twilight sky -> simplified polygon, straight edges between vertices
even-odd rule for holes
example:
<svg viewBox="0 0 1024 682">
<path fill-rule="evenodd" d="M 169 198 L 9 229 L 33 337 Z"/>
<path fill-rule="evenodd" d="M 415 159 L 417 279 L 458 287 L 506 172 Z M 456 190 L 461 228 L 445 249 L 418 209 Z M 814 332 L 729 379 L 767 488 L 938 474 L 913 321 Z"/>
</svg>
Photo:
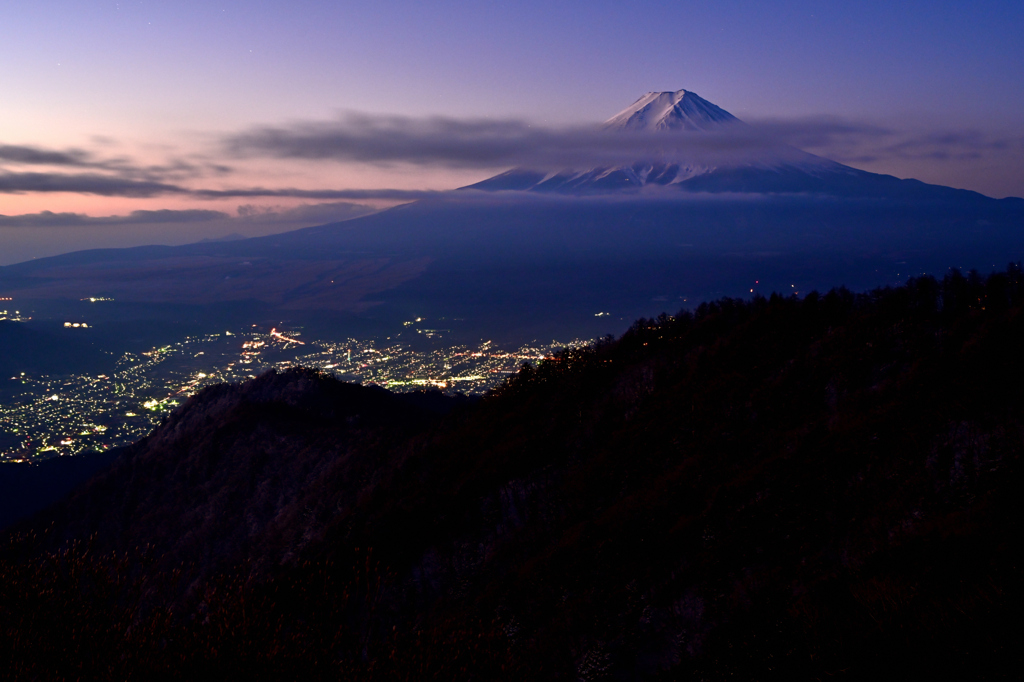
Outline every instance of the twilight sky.
<svg viewBox="0 0 1024 682">
<path fill-rule="evenodd" d="M 993 197 L 1024 196 L 1024 2 L 1011 1 L 711 2 L 536 1 L 419 3 L 382 0 L 370 3 L 238 0 L 6 0 L 0 10 L 0 265 L 81 248 L 186 242 L 233 233 L 263 234 L 350 217 L 370 205 L 469 184 L 530 158 L 529 151 L 571 137 L 621 110 L 647 91 L 689 89 L 745 120 L 781 135 L 790 143 L 859 168 L 980 191 Z"/>
</svg>

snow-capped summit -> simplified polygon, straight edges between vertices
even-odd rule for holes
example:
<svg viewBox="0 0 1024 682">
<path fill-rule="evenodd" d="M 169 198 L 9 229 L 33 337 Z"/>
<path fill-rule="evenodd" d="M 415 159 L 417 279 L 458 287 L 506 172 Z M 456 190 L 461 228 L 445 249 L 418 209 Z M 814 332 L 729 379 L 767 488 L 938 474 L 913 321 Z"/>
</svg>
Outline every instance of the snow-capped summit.
<svg viewBox="0 0 1024 682">
<path fill-rule="evenodd" d="M 680 90 L 673 92 L 648 92 L 631 105 L 605 122 L 604 127 L 608 130 L 637 131 L 673 131 L 677 130 L 698 131 L 712 131 L 719 130 L 725 125 L 740 123 L 739 119 L 723 109 L 690 91 Z"/>
<path fill-rule="evenodd" d="M 714 144 L 703 150 L 699 144 L 682 153 L 656 149 L 651 159 L 642 151 L 635 160 L 587 168 L 515 168 L 468 187 L 483 190 L 520 190 L 566 193 L 600 193 L 640 188 L 649 185 L 680 185 L 694 178 L 710 174 L 724 167 L 748 166 L 755 163 L 760 167 L 781 163 L 780 159 L 765 156 L 763 150 L 757 150 L 757 159 L 742 157 L 738 159 L 724 140 L 721 150 Z M 732 114 L 689 90 L 647 93 L 603 124 L 602 131 L 608 135 L 639 134 L 638 141 L 650 147 L 651 138 L 676 136 L 675 143 L 690 134 L 730 134 L 734 132 L 746 132 L 746 126 Z M 802 163 L 816 157 L 794 150 Z"/>
<path fill-rule="evenodd" d="M 649 92 L 604 123 L 602 130 L 610 136 L 632 134 L 640 150 L 634 159 L 576 167 L 546 168 L 517 167 L 466 188 L 488 191 L 509 190 L 583 195 L 613 193 L 656 187 L 703 193 L 716 192 L 776 194 L 809 194 L 856 197 L 960 197 L 960 191 L 858 170 L 765 137 L 723 109 L 687 90 L 671 92 Z M 663 150 L 656 145 L 651 152 L 652 139 L 663 137 L 668 143 Z"/>
</svg>

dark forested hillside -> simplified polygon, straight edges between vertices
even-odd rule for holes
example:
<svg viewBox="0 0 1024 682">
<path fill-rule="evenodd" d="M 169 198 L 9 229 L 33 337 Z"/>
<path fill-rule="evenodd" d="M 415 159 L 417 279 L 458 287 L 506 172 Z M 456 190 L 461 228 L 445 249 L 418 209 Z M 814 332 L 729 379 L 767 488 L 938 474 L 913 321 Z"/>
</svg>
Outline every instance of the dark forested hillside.
<svg viewBox="0 0 1024 682">
<path fill-rule="evenodd" d="M 299 370 L 202 392 L 74 496 L 20 527 L 6 547 L 0 570 L 0 664 L 21 678 L 178 679 L 199 675 L 236 679 L 797 679 L 907 677 L 1000 679 L 1020 666 L 1022 453 L 1024 449 L 1024 276 L 1013 266 L 989 277 L 954 273 L 872 292 L 717 301 L 690 313 L 638 321 L 622 338 L 562 353 L 520 373 L 481 402 L 453 404 L 439 396 L 400 397 Z"/>
</svg>

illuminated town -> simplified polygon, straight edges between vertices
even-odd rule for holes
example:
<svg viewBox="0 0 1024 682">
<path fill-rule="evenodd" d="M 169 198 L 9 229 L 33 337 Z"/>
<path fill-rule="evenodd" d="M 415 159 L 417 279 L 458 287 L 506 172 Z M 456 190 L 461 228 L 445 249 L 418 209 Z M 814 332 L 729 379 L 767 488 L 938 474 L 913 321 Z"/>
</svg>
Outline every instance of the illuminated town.
<svg viewBox="0 0 1024 682">
<path fill-rule="evenodd" d="M 481 395 L 515 372 L 523 362 L 535 362 L 561 348 L 587 342 L 535 344 L 512 350 L 500 349 L 487 340 L 474 347 L 436 342 L 431 350 L 412 349 L 409 344 L 383 340 L 318 341 L 302 338 L 298 331 L 259 330 L 255 328 L 186 338 L 180 342 L 139 353 L 127 353 L 118 359 L 115 370 L 109 375 L 15 376 L 2 378 L 5 398 L 0 406 L 0 461 L 29 461 L 120 447 L 137 441 L 191 395 L 211 384 L 245 381 L 271 369 L 283 369 L 298 365 L 324 370 L 343 380 L 402 391 L 432 388 L 447 392 Z M 414 328 L 422 319 L 405 323 L 427 339 L 437 335 L 434 330 Z"/>
<path fill-rule="evenodd" d="M 32 319 L 30 317 L 23 315 L 20 311 L 14 310 L 15 311 L 7 310 L 0 310 L 0 321 L 24 322 Z M 11 300 L 9 299 L 0 299 L 1 300 Z"/>
</svg>

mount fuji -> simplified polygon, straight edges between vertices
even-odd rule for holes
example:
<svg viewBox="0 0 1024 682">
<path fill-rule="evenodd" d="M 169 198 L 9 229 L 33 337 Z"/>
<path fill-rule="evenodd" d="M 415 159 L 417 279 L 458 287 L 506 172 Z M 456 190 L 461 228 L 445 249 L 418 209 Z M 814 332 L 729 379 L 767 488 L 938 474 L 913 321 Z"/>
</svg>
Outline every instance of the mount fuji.
<svg viewBox="0 0 1024 682">
<path fill-rule="evenodd" d="M 804 293 L 843 285 L 861 290 L 952 267 L 990 271 L 1024 259 L 1024 199 L 992 199 L 978 193 L 863 171 L 758 137 L 756 130 L 691 91 L 649 92 L 585 138 L 608 150 L 644 153 L 582 168 L 516 168 L 465 188 L 354 219 L 271 236 L 234 241 L 87 251 L 0 267 L 0 295 L 22 300 L 75 301 L 85 296 L 110 298 L 108 327 L 128 317 L 155 318 L 211 315 L 220 321 L 228 307 L 240 316 L 315 326 L 329 323 L 355 336 L 358 327 L 393 336 L 405 320 L 429 317 L 455 337 L 517 341 L 619 333 L 637 317 L 675 311 L 704 300 L 775 292 Z"/>
<path fill-rule="evenodd" d="M 680 90 L 673 92 L 648 92 L 631 105 L 606 121 L 604 128 L 614 131 L 671 131 L 680 130 L 706 132 L 712 132 L 741 122 L 730 113 L 690 91 Z"/>
<path fill-rule="evenodd" d="M 634 191 L 661 186 L 690 192 L 789 193 L 855 197 L 961 200 L 984 197 L 977 193 L 867 172 L 767 139 L 732 114 L 689 90 L 649 92 L 605 122 L 601 129 L 610 135 L 663 137 L 677 145 L 659 154 L 660 158 L 582 169 L 565 168 L 551 169 L 515 168 L 464 188 L 487 191 L 524 191 L 582 195 Z"/>
</svg>

